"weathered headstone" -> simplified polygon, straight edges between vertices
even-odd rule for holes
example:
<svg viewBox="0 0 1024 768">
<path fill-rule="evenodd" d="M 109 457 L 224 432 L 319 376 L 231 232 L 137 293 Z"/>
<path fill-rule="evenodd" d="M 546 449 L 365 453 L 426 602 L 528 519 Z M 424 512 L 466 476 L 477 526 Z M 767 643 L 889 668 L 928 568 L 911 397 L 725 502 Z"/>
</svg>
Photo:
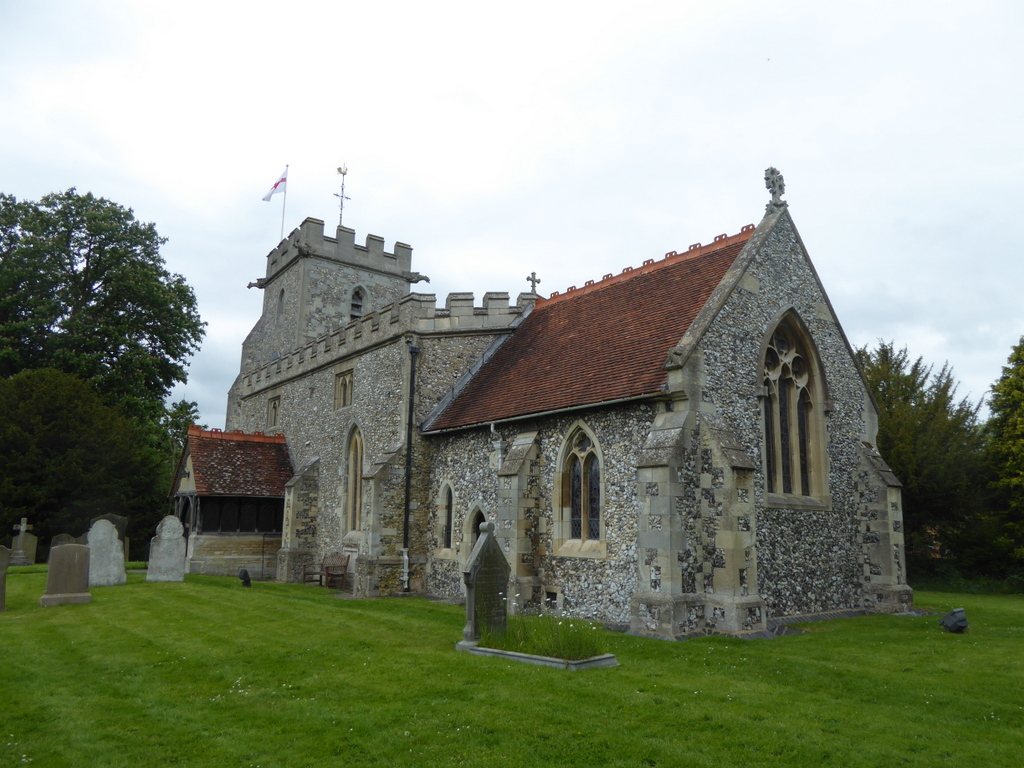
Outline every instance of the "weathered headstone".
<svg viewBox="0 0 1024 768">
<path fill-rule="evenodd" d="M 494 523 L 486 522 L 480 525 L 478 538 L 463 574 L 467 592 L 466 608 L 467 620 L 463 634 L 463 642 L 472 643 L 478 641 L 484 628 L 492 632 L 504 631 L 507 620 L 507 604 L 508 584 L 511 568 L 494 535 Z"/>
<path fill-rule="evenodd" d="M 92 599 L 89 589 L 89 571 L 90 551 L 88 546 L 77 544 L 70 544 L 51 549 L 49 562 L 46 592 L 40 600 L 40 605 L 45 607 L 66 604 L 90 603 Z"/>
<path fill-rule="evenodd" d="M 29 532 L 30 527 L 26 518 L 22 518 L 20 524 L 16 525 L 14 529 L 15 534 L 12 543 L 11 565 L 31 565 L 35 563 L 37 544 L 37 537 Z"/>
<path fill-rule="evenodd" d="M 179 519 L 171 514 L 161 520 L 156 530 L 156 536 L 151 540 L 146 581 L 180 582 L 184 580 L 186 548 L 186 540 L 183 535 L 184 529 Z"/>
<path fill-rule="evenodd" d="M 89 559 L 89 587 L 112 586 L 126 583 L 126 576 L 123 546 L 118 537 L 116 527 L 108 520 L 100 518 L 93 523 L 88 533 Z"/>
<path fill-rule="evenodd" d="M 51 541 L 51 549 L 54 547 L 77 543 L 75 538 L 69 534 L 56 534 Z"/>
<path fill-rule="evenodd" d="M 128 517 L 111 513 L 106 514 L 92 519 L 90 524 L 94 524 L 99 520 L 106 520 L 112 523 L 116 529 L 118 537 L 122 544 L 124 552 L 123 555 L 126 562 L 129 558 L 129 540 L 127 536 Z"/>
<path fill-rule="evenodd" d="M 7 570 L 12 552 L 6 547 L 0 546 L 0 612 L 6 611 L 6 580 Z"/>
</svg>

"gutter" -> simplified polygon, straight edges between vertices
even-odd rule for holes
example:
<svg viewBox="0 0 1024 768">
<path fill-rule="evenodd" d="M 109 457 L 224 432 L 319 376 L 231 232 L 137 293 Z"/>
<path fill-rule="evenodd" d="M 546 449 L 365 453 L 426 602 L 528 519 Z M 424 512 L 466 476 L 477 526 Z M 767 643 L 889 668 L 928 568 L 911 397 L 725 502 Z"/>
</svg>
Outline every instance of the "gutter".
<svg viewBox="0 0 1024 768">
<path fill-rule="evenodd" d="M 517 415 L 499 419 L 490 419 L 476 423 L 435 430 L 422 430 L 422 435 L 440 435 L 498 424 L 503 424 L 536 419 L 570 412 L 608 406 L 612 406 L 646 400 L 652 400 L 667 395 L 667 390 L 663 389 L 657 392 L 631 396 L 613 400 L 594 402 L 554 409 L 546 411 Z"/>
</svg>

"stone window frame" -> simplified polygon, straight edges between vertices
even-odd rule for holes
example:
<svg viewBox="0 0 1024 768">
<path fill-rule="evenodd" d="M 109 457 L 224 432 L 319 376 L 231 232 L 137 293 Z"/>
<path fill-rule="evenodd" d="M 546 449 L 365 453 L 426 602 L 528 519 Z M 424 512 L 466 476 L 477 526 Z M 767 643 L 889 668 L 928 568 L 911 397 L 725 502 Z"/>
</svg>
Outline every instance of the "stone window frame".
<svg viewBox="0 0 1024 768">
<path fill-rule="evenodd" d="M 336 372 L 334 379 L 334 404 L 335 410 L 351 406 L 353 401 L 354 371 L 350 368 L 345 370 Z"/>
<path fill-rule="evenodd" d="M 554 554 L 561 557 L 607 558 L 606 529 L 606 483 L 605 474 L 606 462 L 600 442 L 592 428 L 582 420 L 578 420 L 567 429 L 556 458 L 553 494 Z M 574 537 L 572 501 L 571 497 L 570 462 L 575 456 L 580 462 L 582 472 L 581 481 L 581 514 L 585 500 L 589 501 L 588 493 L 590 485 L 586 468 L 592 456 L 598 470 L 597 537 L 591 537 L 588 532 L 590 516 L 581 520 L 580 536 Z M 577 447 L 582 437 L 589 439 L 589 446 L 582 450 Z"/>
<path fill-rule="evenodd" d="M 456 497 L 452 483 L 446 480 L 441 484 L 438 494 L 435 499 L 436 515 L 435 534 L 438 545 L 435 549 L 434 556 L 440 559 L 456 559 L 458 551 L 458 545 L 455 539 L 455 519 Z"/>
<path fill-rule="evenodd" d="M 277 305 L 275 311 L 275 324 L 281 324 L 284 318 L 284 314 L 286 291 L 284 287 L 281 287 L 278 294 Z"/>
<path fill-rule="evenodd" d="M 345 444 L 341 514 L 344 537 L 343 541 L 346 545 L 358 543 L 361 538 L 365 511 L 363 507 L 365 446 L 361 430 L 358 425 L 353 425 L 349 431 Z"/>
<path fill-rule="evenodd" d="M 791 307 L 777 315 L 762 341 L 759 359 L 762 400 L 760 412 L 765 505 L 773 508 L 830 510 L 831 505 L 826 414 L 831 411 L 829 391 L 820 356 L 812 336 L 796 309 Z M 777 349 L 780 333 L 788 346 L 781 359 Z M 804 364 L 799 369 L 792 365 L 798 361 Z M 783 429 L 784 414 L 787 428 Z M 785 470 L 788 463 L 788 481 Z"/>
<path fill-rule="evenodd" d="M 370 303 L 370 294 L 367 288 L 363 284 L 354 285 L 349 293 L 349 322 L 357 321 L 371 312 Z"/>
<path fill-rule="evenodd" d="M 275 394 L 267 398 L 266 423 L 266 430 L 279 429 L 281 422 L 281 394 Z"/>
<path fill-rule="evenodd" d="M 459 558 L 461 562 L 467 563 L 479 536 L 479 524 L 491 520 L 490 516 L 486 513 L 480 503 L 474 503 L 463 521 L 462 528 L 462 540 L 459 547 Z"/>
</svg>

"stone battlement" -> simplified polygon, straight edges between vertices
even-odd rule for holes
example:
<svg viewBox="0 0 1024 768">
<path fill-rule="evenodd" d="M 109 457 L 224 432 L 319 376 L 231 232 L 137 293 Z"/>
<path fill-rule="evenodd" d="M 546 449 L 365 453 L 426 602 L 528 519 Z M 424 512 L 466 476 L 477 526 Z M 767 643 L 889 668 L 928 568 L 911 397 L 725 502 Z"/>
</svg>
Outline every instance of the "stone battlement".
<svg viewBox="0 0 1024 768">
<path fill-rule="evenodd" d="M 436 294 L 410 293 L 400 300 L 334 330 L 266 364 L 242 372 L 240 394 L 244 396 L 329 364 L 365 349 L 385 342 L 403 333 L 432 334 L 465 333 L 506 328 L 531 308 L 538 297 L 533 293 L 519 293 L 516 305 L 510 305 L 508 292 L 489 292 L 484 294 L 482 307 L 474 306 L 474 293 L 452 293 L 447 296 L 444 309 L 437 308 Z"/>
<path fill-rule="evenodd" d="M 325 235 L 325 223 L 321 220 L 308 217 L 267 255 L 267 270 L 264 284 L 297 258 L 308 257 L 324 259 L 401 277 L 411 271 L 412 246 L 396 241 L 392 253 L 384 251 L 384 238 L 370 234 L 366 236 L 365 245 L 356 245 L 355 240 L 355 231 L 342 226 L 337 226 L 335 237 Z"/>
</svg>

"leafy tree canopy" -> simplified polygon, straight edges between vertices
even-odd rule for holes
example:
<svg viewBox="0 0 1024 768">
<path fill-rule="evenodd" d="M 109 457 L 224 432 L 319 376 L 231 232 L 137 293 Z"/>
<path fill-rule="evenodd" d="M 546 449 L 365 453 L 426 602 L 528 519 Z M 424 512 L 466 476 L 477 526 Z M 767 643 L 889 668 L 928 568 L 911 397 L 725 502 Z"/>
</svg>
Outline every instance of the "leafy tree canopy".
<svg viewBox="0 0 1024 768">
<path fill-rule="evenodd" d="M 163 412 L 163 401 L 175 383 L 187 381 L 186 359 L 197 350 L 204 333 L 193 291 L 180 275 L 168 273 L 158 249 L 166 241 L 158 235 L 153 224 L 137 222 L 131 210 L 89 193 L 82 195 L 73 190 L 46 195 L 37 202 L 16 200 L 13 196 L 0 194 L 0 376 L 6 377 L 25 370 L 52 367 L 87 380 L 125 413 L 159 421 Z"/>
<path fill-rule="evenodd" d="M 1000 378 L 993 386 L 990 404 L 991 418 L 989 422 L 992 456 L 995 467 L 995 486 L 999 492 L 997 506 L 1005 516 L 1004 532 L 1013 543 L 1017 562 L 1024 562 L 1024 336 L 1013 349 Z"/>
<path fill-rule="evenodd" d="M 981 404 L 956 396 L 957 385 L 948 363 L 937 371 L 920 357 L 912 361 L 906 348 L 896 349 L 893 342 L 879 342 L 877 349 L 862 348 L 856 351 L 859 362 L 879 408 L 878 448 L 903 485 L 904 520 L 908 560 L 919 567 L 926 565 L 938 546 L 951 546 L 955 541 L 964 546 L 964 537 L 985 511 L 987 502 L 986 436 L 977 419 Z"/>
<path fill-rule="evenodd" d="M 84 534 L 92 518 L 110 512 L 125 515 L 136 523 L 134 535 L 151 534 L 164 505 L 159 503 L 167 491 L 166 454 L 154 447 L 147 433 L 150 424 L 129 418 L 106 404 L 95 390 L 77 377 L 52 369 L 30 370 L 0 381 L 0 398 L 6 414 L 0 422 L 0 521 L 6 533 L 20 517 L 28 517 L 38 535 L 46 539 L 58 533 Z"/>
</svg>

